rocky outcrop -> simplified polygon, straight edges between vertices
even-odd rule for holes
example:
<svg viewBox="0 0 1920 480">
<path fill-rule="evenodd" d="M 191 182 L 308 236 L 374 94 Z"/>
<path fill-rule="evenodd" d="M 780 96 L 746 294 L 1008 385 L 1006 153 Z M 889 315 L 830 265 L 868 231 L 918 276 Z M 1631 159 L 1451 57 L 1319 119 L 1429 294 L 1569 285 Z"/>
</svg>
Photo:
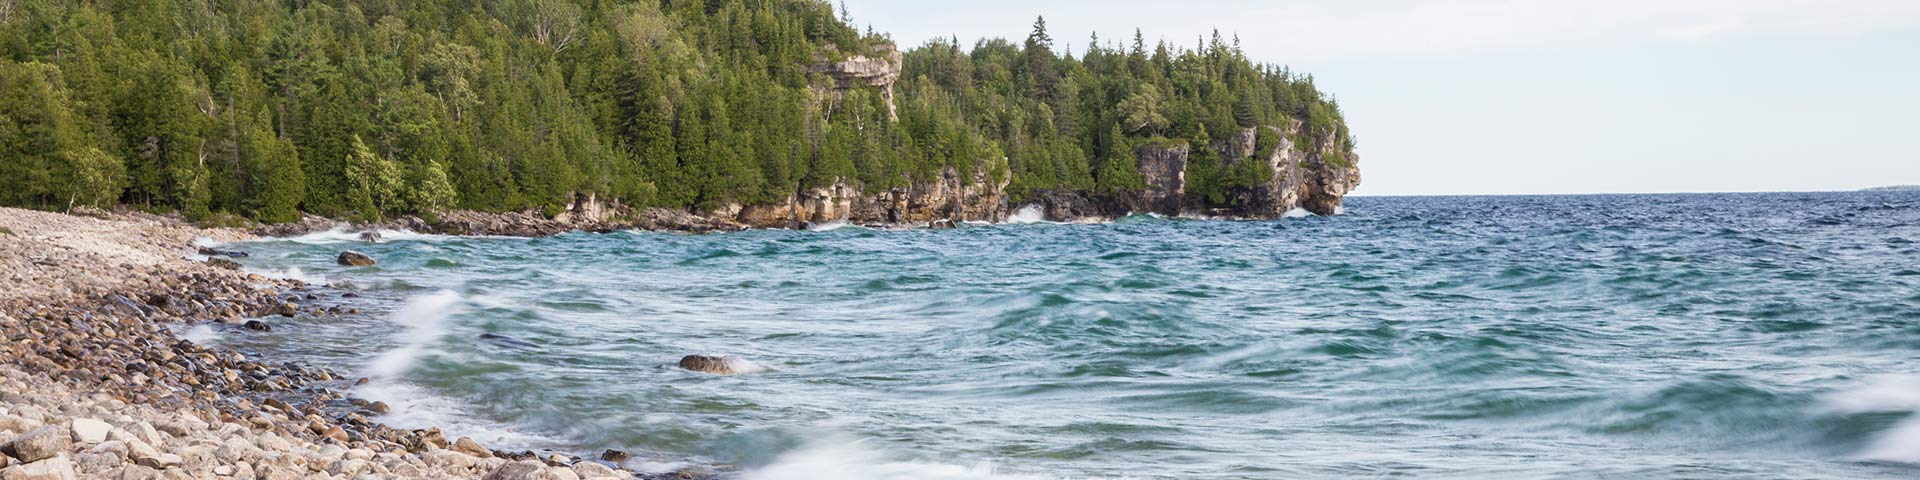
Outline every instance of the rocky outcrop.
<svg viewBox="0 0 1920 480">
<path fill-rule="evenodd" d="M 889 118 L 897 118 L 897 110 L 895 106 L 893 85 L 898 81 L 904 61 L 904 55 L 892 45 L 881 45 L 870 55 L 853 55 L 839 61 L 832 61 L 828 56 L 834 52 L 824 52 L 816 57 L 814 64 L 808 67 L 809 72 L 827 75 L 833 79 L 835 90 L 844 90 L 860 86 L 878 87 L 888 110 Z"/>
<path fill-rule="evenodd" d="M 689 355 L 684 357 L 678 362 L 678 366 L 685 370 L 718 375 L 733 375 L 751 373 L 756 369 L 752 363 L 738 357 L 703 355 Z"/>
</svg>

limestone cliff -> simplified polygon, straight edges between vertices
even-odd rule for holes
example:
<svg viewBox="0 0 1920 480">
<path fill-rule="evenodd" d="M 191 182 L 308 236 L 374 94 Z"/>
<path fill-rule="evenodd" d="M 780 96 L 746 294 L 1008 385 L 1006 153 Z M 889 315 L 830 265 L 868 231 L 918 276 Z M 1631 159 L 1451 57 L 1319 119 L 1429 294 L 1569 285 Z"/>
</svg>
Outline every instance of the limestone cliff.
<svg viewBox="0 0 1920 480">
<path fill-rule="evenodd" d="M 900 77 L 904 56 L 898 49 L 891 45 L 882 45 L 869 55 L 853 55 L 839 61 L 831 61 L 828 55 L 831 51 L 820 54 L 808 68 L 808 72 L 828 75 L 834 82 L 833 89 L 837 92 L 862 86 L 879 88 L 888 110 L 889 118 L 897 119 L 893 87 Z"/>
</svg>

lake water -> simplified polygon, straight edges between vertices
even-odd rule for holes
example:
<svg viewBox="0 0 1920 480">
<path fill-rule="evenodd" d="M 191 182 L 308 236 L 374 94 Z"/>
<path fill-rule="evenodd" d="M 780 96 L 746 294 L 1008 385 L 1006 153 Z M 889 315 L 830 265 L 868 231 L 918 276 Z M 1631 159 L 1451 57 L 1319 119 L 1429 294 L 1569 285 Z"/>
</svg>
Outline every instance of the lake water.
<svg viewBox="0 0 1920 480">
<path fill-rule="evenodd" d="M 951 230 L 752 231 L 709 235 L 627 232 L 534 239 L 442 237 L 389 232 L 387 242 L 368 246 L 337 232 L 232 245 L 255 254 L 242 262 L 255 271 L 351 285 L 360 298 L 322 300 L 362 307 L 363 315 L 277 319 L 271 334 L 219 327 L 195 336 L 248 351 L 328 366 L 373 380 L 352 394 L 393 404 L 395 426 L 440 426 L 498 448 L 550 448 L 592 456 L 609 447 L 633 452 L 644 470 L 715 464 L 744 479 L 1146 478 L 1920 478 L 1920 248 L 1920 192 L 1867 193 L 1349 198 L 1345 215 L 1257 221 L 1192 221 L 1137 216 L 1106 224 L 973 225 Z M 735 377 L 694 373 L 673 366 L 681 355 L 734 354 L 765 370 Z M 366 269 L 333 265 L 340 249 L 362 250 L 382 262 Z"/>
</svg>

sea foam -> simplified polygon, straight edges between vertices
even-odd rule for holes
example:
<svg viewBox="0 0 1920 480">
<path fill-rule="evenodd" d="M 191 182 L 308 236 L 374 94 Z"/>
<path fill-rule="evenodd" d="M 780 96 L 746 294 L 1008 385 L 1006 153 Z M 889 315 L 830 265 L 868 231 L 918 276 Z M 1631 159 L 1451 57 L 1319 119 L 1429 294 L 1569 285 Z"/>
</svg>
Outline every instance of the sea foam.
<svg viewBox="0 0 1920 480">
<path fill-rule="evenodd" d="M 1044 210 L 1038 205 L 1026 205 L 1012 213 L 1005 221 L 1006 224 L 1034 224 L 1046 222 Z"/>
<path fill-rule="evenodd" d="M 1875 379 L 1863 387 L 1827 395 L 1823 403 L 1826 408 L 1835 412 L 1852 414 L 1902 412 L 1920 412 L 1920 376 L 1891 376 Z M 1910 463 L 1920 463 L 1920 415 L 1908 417 L 1873 439 L 1859 454 L 1862 459 Z"/>
<path fill-rule="evenodd" d="M 418 357 L 444 334 L 446 320 L 459 311 L 463 302 L 459 294 L 448 289 L 433 293 L 414 297 L 390 317 L 390 321 L 403 328 L 400 338 L 401 346 L 382 353 L 367 368 L 368 377 L 377 380 L 385 380 L 399 377 L 412 367 Z"/>
</svg>

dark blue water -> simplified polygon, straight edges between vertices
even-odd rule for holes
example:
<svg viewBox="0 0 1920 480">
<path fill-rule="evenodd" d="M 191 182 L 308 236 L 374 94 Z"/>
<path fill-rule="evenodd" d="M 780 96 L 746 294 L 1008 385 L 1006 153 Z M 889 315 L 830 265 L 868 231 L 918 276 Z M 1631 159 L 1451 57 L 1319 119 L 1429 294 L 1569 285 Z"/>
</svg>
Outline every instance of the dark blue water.
<svg viewBox="0 0 1920 480">
<path fill-rule="evenodd" d="M 1567 478 L 1920 478 L 1920 265 L 1920 192 L 1865 193 L 1494 197 L 1351 198 L 1343 215 L 1239 223 L 1131 217 L 1111 224 L 974 226 L 943 231 L 762 231 L 696 236 L 662 233 L 573 234 L 534 240 L 393 235 L 380 245 L 348 244 L 340 233 L 246 244 L 249 268 L 352 284 L 367 315 L 283 320 L 271 334 L 223 330 L 211 341 L 329 365 L 375 378 L 355 394 L 395 403 L 394 424 L 439 424 L 496 445 L 584 452 L 623 448 L 660 463 L 721 464 L 742 478 Z M 690 353 L 738 355 L 767 370 L 737 377 L 689 373 L 672 364 Z M 344 268 L 330 261 L 344 247 L 380 258 L 377 268 Z"/>
</svg>

